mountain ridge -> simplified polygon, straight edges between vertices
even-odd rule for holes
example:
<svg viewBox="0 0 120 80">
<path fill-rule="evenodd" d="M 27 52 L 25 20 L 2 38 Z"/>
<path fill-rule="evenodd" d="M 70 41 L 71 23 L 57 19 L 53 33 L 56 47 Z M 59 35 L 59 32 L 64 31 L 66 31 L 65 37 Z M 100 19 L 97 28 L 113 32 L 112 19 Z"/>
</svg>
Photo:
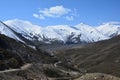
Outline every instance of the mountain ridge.
<svg viewBox="0 0 120 80">
<path fill-rule="evenodd" d="M 3 34 L 9 37 L 11 37 L 17 40 L 24 42 L 25 41 L 20 39 L 22 38 L 20 38 L 15 34 L 8 29 L 7 30 L 9 31 L 5 31 L 3 30 L 7 27 L 5 26 L 6 24 L 8 28 L 9 28 L 16 32 L 17 33 L 21 35 L 21 37 L 22 37 L 29 41 L 35 41 L 38 42 L 36 43 L 41 42 L 41 44 L 55 44 L 57 43 L 64 44 L 68 43 L 66 44 L 81 43 L 79 44 L 86 43 L 96 42 L 99 41 L 109 39 L 120 34 L 120 24 L 111 23 L 111 24 L 109 23 L 108 25 L 108 23 L 101 25 L 97 27 L 93 27 L 85 24 L 82 24 L 82 23 L 75 26 L 61 25 L 51 26 L 43 27 L 36 25 L 35 25 L 28 21 L 18 20 L 19 19 L 15 19 L 13 20 L 9 20 L 2 23 L 1 23 L 0 27 L 1 25 L 2 29 L 0 29 L 1 34 Z M 9 32 L 13 34 L 9 35 L 9 33 L 6 33 Z M 4 23 L 5 25 L 2 25 Z M 112 29 L 111 27 L 112 25 Z M 105 31 L 104 29 L 105 27 Z"/>
</svg>

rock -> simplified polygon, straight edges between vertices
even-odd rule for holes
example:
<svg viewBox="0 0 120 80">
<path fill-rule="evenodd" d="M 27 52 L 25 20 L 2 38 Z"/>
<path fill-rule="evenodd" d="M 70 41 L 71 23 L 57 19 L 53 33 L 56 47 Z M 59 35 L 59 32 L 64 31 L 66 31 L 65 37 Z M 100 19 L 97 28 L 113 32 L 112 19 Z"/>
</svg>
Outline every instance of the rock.
<svg viewBox="0 0 120 80">
<path fill-rule="evenodd" d="M 77 79 L 74 80 L 120 80 L 120 78 L 110 75 L 99 73 L 88 73 L 84 75 Z"/>
</svg>

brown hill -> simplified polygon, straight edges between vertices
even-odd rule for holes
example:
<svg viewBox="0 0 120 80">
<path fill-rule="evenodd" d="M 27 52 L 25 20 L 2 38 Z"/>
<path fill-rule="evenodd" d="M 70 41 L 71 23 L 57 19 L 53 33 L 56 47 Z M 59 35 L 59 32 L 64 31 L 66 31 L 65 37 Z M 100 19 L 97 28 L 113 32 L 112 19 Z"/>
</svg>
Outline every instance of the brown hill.
<svg viewBox="0 0 120 80">
<path fill-rule="evenodd" d="M 31 46 L 25 44 L 20 42 L 13 39 L 0 34 L 0 80 L 39 80 L 58 79 L 63 79 L 65 78 L 70 79 L 74 77 L 74 76 L 78 76 L 80 75 L 79 70 L 66 63 L 59 61 L 56 56 L 50 54 L 43 50 L 37 48 L 31 48 Z M 56 65 L 59 64 L 60 62 L 60 65 Z"/>
<path fill-rule="evenodd" d="M 75 48 L 69 49 L 57 50 L 56 53 L 57 57 L 58 55 L 60 59 L 64 60 L 69 63 L 73 65 L 73 66 L 78 68 L 82 70 L 81 71 L 90 73 L 97 72 L 109 74 L 116 76 L 119 76 L 120 78 L 120 35 L 118 36 L 108 40 L 101 41 L 87 45 L 74 47 Z"/>
<path fill-rule="evenodd" d="M 42 70 L 43 70 L 43 64 L 51 64 L 54 62 L 54 58 L 53 60 L 50 55 L 47 54 L 47 53 L 36 48 L 36 49 L 31 48 L 31 46 L 25 44 L 8 37 L 1 34 L 0 35 L 0 80 L 32 80 L 34 79 L 38 80 L 42 79 L 46 80 L 47 78 Z"/>
<path fill-rule="evenodd" d="M 64 80 L 74 79 L 83 75 L 83 78 L 85 73 L 104 73 L 120 77 L 120 36 L 115 37 L 111 39 L 89 44 L 90 45 L 85 45 L 69 46 L 69 48 L 65 48 L 68 46 L 64 46 L 64 48 L 58 48 L 51 51 L 52 55 L 51 55 L 45 51 L 43 51 L 39 49 L 36 47 L 36 49 L 31 48 L 30 46 L 12 39 L 0 34 L 0 80 L 34 80 L 34 79 L 38 80 L 42 79 L 43 80 L 48 80 L 48 79 L 52 80 L 61 79 L 61 80 L 66 79 Z M 104 80 L 110 80 L 108 79 L 110 78 L 106 79 Z M 49 46 L 52 47 L 52 46 L 53 45 Z M 82 75 L 81 73 L 82 71 Z"/>
</svg>

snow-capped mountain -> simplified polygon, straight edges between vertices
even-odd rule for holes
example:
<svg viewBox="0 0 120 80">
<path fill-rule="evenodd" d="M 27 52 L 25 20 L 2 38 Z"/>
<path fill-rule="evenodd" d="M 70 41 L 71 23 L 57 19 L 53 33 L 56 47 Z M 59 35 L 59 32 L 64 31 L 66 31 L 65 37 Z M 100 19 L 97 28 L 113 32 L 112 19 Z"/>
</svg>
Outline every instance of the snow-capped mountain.
<svg viewBox="0 0 120 80">
<path fill-rule="evenodd" d="M 75 27 L 80 31 L 82 35 L 81 36 L 81 41 L 87 42 L 85 41 L 90 42 L 94 42 L 107 39 L 110 37 L 105 36 L 98 31 L 100 30 L 98 30 L 94 27 L 81 23 L 81 24 L 76 25 Z"/>
<path fill-rule="evenodd" d="M 116 36 L 120 34 L 120 23 L 118 22 L 109 22 L 111 23 L 106 23 L 95 28 L 101 32 L 101 34 L 102 34 L 111 38 L 112 37 Z"/>
<path fill-rule="evenodd" d="M 116 23 L 108 23 L 101 25 L 97 27 L 93 27 L 88 25 L 82 24 L 82 23 L 75 26 L 62 25 L 50 26 L 44 27 L 32 24 L 31 22 L 27 21 L 20 20 L 16 19 L 12 20 L 10 20 L 3 22 L 5 23 L 0 22 L 0 33 L 5 35 L 7 36 L 23 42 L 30 41 L 40 43 L 40 42 L 49 44 L 54 43 L 87 43 L 94 42 L 102 40 L 108 39 L 119 34 L 120 34 L 120 24 Z"/>
<path fill-rule="evenodd" d="M 0 34 L 3 34 L 9 37 L 19 41 L 24 42 L 20 39 L 19 38 L 14 32 L 13 32 L 11 28 L 2 22 L 0 22 Z"/>
</svg>

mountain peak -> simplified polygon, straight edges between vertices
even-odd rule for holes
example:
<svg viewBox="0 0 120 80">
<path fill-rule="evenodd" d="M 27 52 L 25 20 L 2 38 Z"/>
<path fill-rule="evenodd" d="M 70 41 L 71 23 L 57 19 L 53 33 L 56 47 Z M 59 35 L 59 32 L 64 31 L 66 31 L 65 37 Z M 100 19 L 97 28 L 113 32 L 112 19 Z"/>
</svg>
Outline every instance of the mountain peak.
<svg viewBox="0 0 120 80">
<path fill-rule="evenodd" d="M 2 32 L 0 33 L 4 33 L 4 35 L 8 36 L 15 39 L 18 38 L 14 33 L 13 30 L 14 31 L 18 33 L 23 37 L 26 39 L 33 41 L 36 40 L 42 42 L 40 41 L 47 43 L 52 43 L 57 41 L 58 42 L 62 42 L 66 43 L 66 42 L 70 41 L 70 43 L 76 43 L 76 42 L 80 43 L 85 42 L 85 43 L 94 42 L 102 40 L 108 39 L 112 37 L 120 34 L 120 27 L 119 22 L 114 22 L 103 24 L 97 27 L 94 27 L 81 23 L 75 26 L 72 26 L 72 27 L 68 25 L 59 25 L 43 27 L 36 25 L 32 24 L 31 22 L 17 19 L 13 19 L 15 20 L 10 20 L 3 22 L 8 25 L 7 27 L 4 25 L 0 25 L 1 27 L 0 31 Z M 7 31 L 4 29 L 8 27 Z M 11 30 L 9 30 L 10 28 Z M 13 31 L 11 31 L 12 29 Z"/>
</svg>

